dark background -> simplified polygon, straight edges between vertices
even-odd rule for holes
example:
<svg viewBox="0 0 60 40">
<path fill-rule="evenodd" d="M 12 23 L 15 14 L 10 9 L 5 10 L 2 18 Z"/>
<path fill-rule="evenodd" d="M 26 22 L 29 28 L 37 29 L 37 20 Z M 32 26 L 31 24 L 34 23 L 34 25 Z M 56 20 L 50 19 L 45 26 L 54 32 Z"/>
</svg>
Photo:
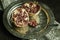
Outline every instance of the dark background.
<svg viewBox="0 0 60 40">
<path fill-rule="evenodd" d="M 60 22 L 60 0 L 37 0 L 44 3 L 50 7 L 54 14 L 56 21 Z M 21 39 L 20 39 L 10 34 L 5 28 L 3 24 L 2 18 L 3 12 L 4 11 L 0 11 L 0 40 L 23 40 Z"/>
</svg>

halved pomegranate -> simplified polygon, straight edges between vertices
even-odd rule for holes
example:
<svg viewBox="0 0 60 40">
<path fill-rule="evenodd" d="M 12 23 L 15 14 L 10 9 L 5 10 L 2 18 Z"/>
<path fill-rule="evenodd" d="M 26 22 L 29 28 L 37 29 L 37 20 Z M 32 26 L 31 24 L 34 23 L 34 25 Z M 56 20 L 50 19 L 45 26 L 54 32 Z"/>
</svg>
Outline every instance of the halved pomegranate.
<svg viewBox="0 0 60 40">
<path fill-rule="evenodd" d="M 16 8 L 18 9 L 14 10 L 14 14 L 13 12 L 12 17 L 14 24 L 18 27 L 24 27 L 28 25 L 29 17 L 27 11 L 23 8 Z"/>
</svg>

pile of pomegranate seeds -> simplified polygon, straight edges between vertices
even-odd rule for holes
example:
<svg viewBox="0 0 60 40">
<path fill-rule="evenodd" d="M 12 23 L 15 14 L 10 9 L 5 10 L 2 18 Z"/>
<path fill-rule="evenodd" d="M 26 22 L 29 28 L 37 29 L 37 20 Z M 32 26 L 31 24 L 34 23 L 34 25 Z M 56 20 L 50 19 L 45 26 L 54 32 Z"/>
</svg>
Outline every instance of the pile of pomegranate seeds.
<svg viewBox="0 0 60 40">
<path fill-rule="evenodd" d="M 37 25 L 36 21 L 34 19 L 29 21 L 29 25 L 33 27 L 36 27 Z"/>
</svg>

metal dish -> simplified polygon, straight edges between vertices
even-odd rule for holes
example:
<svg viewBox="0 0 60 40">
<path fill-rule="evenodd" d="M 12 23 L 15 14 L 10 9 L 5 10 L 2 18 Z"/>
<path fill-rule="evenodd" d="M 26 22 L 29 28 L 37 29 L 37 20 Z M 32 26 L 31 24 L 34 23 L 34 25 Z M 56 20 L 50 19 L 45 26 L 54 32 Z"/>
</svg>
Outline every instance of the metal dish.
<svg viewBox="0 0 60 40">
<path fill-rule="evenodd" d="M 33 28 L 31 29 L 32 30 L 32 32 L 31 31 L 28 31 L 28 33 L 25 36 L 22 35 L 14 29 L 13 25 L 11 23 L 9 19 L 10 19 L 12 11 L 21 6 L 22 4 L 26 2 L 30 2 L 30 1 L 19 1 L 19 2 L 15 2 L 10 5 L 5 10 L 4 14 L 3 14 L 3 22 L 7 30 L 12 34 L 15 36 L 19 38 L 24 38 L 24 39 L 34 39 L 34 38 L 38 38 L 46 34 L 46 33 L 49 32 L 52 27 L 48 25 L 51 25 L 54 24 L 54 20 L 55 20 L 54 16 L 52 12 L 49 7 L 44 4 L 39 2 L 40 5 L 41 5 L 42 8 L 41 12 L 39 16 L 40 16 L 40 22 L 41 22 L 41 24 L 39 24 L 39 26 L 42 26 L 38 28 Z M 32 29 L 33 29 L 33 30 Z"/>
</svg>

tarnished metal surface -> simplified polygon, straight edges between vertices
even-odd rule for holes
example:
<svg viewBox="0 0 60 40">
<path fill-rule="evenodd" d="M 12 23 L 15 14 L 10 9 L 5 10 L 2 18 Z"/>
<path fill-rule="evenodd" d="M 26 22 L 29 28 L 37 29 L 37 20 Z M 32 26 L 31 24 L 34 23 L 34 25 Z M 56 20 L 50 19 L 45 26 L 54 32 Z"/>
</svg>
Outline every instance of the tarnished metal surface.
<svg viewBox="0 0 60 40">
<path fill-rule="evenodd" d="M 13 2 L 18 1 L 16 0 L 1 0 L 1 1 L 5 10 L 6 7 L 9 7 L 7 6 Z"/>
<path fill-rule="evenodd" d="M 57 22 L 55 20 L 55 24 L 59 24 L 58 26 L 52 28 L 50 32 L 48 33 L 47 33 L 46 37 L 50 40 L 60 40 L 60 24 Z"/>
<path fill-rule="evenodd" d="M 54 24 L 58 24 L 58 26 L 52 28 L 49 33 L 48 33 L 44 36 L 40 38 L 37 39 L 40 40 L 60 40 L 60 22 L 59 24 L 56 20 Z M 36 39 L 30 39 L 33 40 L 38 40 Z"/>
</svg>

